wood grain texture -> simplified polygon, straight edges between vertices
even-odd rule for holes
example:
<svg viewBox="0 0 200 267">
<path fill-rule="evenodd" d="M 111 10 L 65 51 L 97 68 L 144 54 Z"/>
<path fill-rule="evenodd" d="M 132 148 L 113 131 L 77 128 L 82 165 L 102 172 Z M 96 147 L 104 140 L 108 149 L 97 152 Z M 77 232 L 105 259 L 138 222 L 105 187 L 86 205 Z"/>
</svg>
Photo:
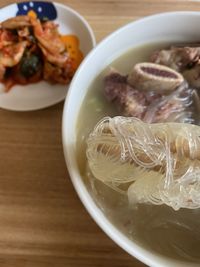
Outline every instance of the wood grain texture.
<svg viewBox="0 0 200 267">
<path fill-rule="evenodd" d="M 141 267 L 145 265 L 128 255 L 108 238 L 89 216 L 77 196 L 71 184 L 64 160 L 61 141 L 61 125 L 63 102 L 50 108 L 39 111 L 23 113 L 11 112 L 0 109 L 0 239 L 0 267 L 96 267 L 102 267 L 106 266 L 113 267 Z M 86 18 L 93 28 L 98 42 L 107 35 L 126 23 L 147 15 L 160 12 L 179 10 L 200 10 L 200 5 L 197 1 L 165 0 L 120 0 L 87 0 L 83 1 L 77 0 L 61 0 L 57 1 L 66 4 L 79 12 Z M 9 0 L 0 0 L 0 6 L 14 2 Z"/>
</svg>

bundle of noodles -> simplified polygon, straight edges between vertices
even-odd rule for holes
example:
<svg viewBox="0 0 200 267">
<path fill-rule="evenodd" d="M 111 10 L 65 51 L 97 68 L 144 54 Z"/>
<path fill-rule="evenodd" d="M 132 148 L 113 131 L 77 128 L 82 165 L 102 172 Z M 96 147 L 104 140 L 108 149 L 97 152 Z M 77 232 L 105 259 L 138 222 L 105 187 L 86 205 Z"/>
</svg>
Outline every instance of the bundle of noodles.
<svg viewBox="0 0 200 267">
<path fill-rule="evenodd" d="M 114 117 L 115 118 L 106 117 L 98 123 L 94 130 L 90 135 L 87 141 L 87 154 L 88 164 L 91 171 L 95 178 L 103 182 L 117 191 L 122 191 L 127 194 L 130 204 L 134 206 L 137 203 L 150 203 L 158 205 L 163 204 L 170 206 L 176 210 L 180 208 L 188 208 L 193 209 L 200 208 L 200 126 L 183 123 L 163 123 L 151 124 L 145 123 L 136 118 Z"/>
</svg>

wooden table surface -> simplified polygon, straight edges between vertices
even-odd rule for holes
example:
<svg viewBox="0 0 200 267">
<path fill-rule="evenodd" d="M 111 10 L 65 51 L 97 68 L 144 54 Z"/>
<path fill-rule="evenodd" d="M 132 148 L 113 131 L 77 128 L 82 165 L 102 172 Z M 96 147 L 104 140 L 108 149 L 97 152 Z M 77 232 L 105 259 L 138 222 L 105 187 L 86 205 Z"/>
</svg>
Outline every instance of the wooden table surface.
<svg viewBox="0 0 200 267">
<path fill-rule="evenodd" d="M 61 125 L 63 102 L 52 107 L 39 111 L 19 113 L 0 109 L 0 233 L 0 267 L 49 267 L 53 266 L 60 267 L 124 267 L 145 266 L 125 252 L 106 236 L 90 217 L 78 198 L 72 186 L 64 160 L 61 139 Z M 88 21 L 92 27 L 98 42 L 107 35 L 121 26 L 129 22 L 150 14 L 161 12 L 177 10 L 200 10 L 200 1 L 164 0 L 67 0 L 57 1 L 63 3 L 79 11 Z M 0 0 L 0 5 L 2 6 L 15 1 Z"/>
</svg>

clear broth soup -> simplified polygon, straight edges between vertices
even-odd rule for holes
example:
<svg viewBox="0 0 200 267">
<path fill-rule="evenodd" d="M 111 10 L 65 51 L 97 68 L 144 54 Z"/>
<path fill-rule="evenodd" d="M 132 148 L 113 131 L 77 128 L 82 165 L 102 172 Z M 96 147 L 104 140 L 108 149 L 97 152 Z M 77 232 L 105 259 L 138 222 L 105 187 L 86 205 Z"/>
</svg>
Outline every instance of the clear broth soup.
<svg viewBox="0 0 200 267">
<path fill-rule="evenodd" d="M 81 108 L 79 119 L 77 125 L 77 159 L 82 176 L 87 187 L 94 200 L 104 213 L 114 225 L 124 233 L 127 237 L 148 250 L 177 260 L 188 261 L 188 264 L 193 263 L 200 265 L 200 229 L 199 225 L 200 219 L 200 209 L 192 210 L 186 209 L 182 209 L 175 211 L 170 207 L 163 205 L 159 206 L 147 204 L 141 204 L 134 208 L 129 207 L 127 197 L 118 193 L 92 177 L 87 170 L 86 151 L 86 140 L 89 134 L 99 120 L 106 116 L 115 116 L 120 114 L 111 103 L 108 103 L 103 94 L 103 81 L 106 73 L 111 65 L 122 73 L 127 74 L 136 63 L 147 61 L 154 50 L 169 46 L 165 43 L 154 43 L 137 47 L 132 49 L 115 60 L 102 72 L 95 78 L 90 87 Z"/>
</svg>

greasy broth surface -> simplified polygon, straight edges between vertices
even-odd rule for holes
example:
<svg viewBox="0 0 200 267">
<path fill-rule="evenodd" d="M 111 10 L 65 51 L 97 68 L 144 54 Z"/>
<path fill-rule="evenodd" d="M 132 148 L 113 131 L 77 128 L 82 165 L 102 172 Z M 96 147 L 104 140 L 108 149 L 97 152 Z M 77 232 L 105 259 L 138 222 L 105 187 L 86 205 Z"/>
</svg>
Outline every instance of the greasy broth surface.
<svg viewBox="0 0 200 267">
<path fill-rule="evenodd" d="M 181 260 L 186 260 L 190 262 L 200 263 L 200 209 L 192 210 L 182 209 L 176 212 L 171 208 L 164 205 L 158 206 L 143 204 L 138 205 L 134 210 L 130 208 L 127 201 L 127 197 L 117 193 L 92 177 L 87 171 L 86 165 L 86 154 L 85 156 L 86 145 L 85 141 L 97 122 L 105 116 L 111 116 L 120 115 L 112 104 L 108 103 L 103 94 L 103 81 L 105 74 L 108 70 L 109 66 L 93 80 L 87 95 L 81 107 L 79 119 L 77 125 L 77 156 L 79 167 L 85 183 L 94 200 L 112 222 L 124 233 L 130 238 L 147 249 L 160 254 Z M 110 64 L 110 65 L 126 75 L 136 63 L 148 60 L 152 52 L 159 48 L 166 47 L 166 44 L 150 44 L 138 47 L 129 51 Z"/>
</svg>

